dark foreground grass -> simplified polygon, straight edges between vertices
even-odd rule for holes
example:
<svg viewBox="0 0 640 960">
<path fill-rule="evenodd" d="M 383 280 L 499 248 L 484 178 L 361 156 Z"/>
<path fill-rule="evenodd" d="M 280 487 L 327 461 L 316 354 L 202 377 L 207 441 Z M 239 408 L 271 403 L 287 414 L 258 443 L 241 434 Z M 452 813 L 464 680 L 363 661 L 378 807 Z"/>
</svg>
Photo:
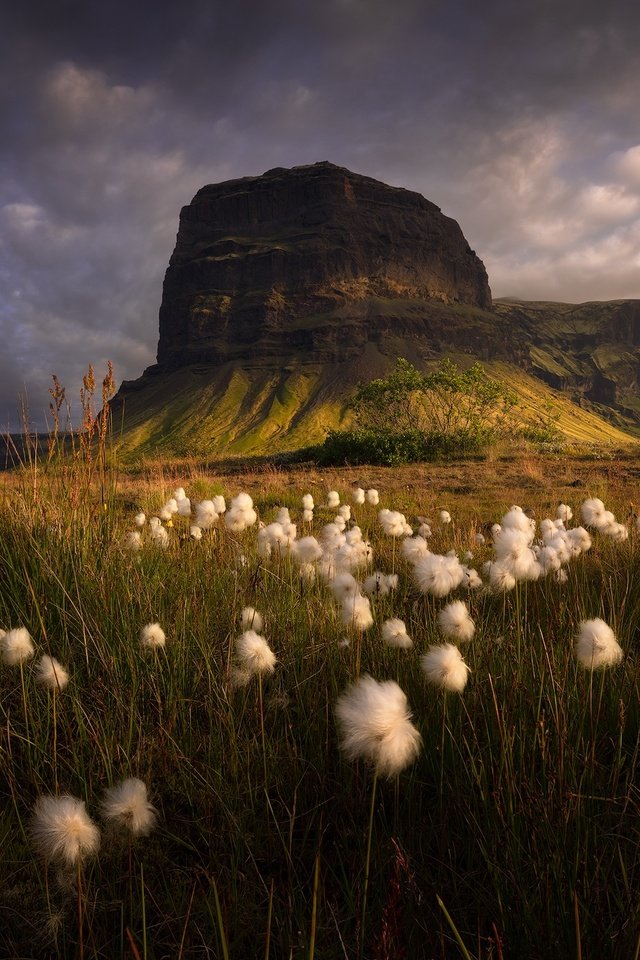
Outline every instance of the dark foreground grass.
<svg viewBox="0 0 640 960">
<path fill-rule="evenodd" d="M 302 583 L 289 556 L 259 559 L 254 530 L 233 536 L 221 524 L 195 543 L 177 519 L 166 551 L 147 545 L 136 555 L 121 548 L 137 505 L 157 509 L 174 482 L 169 471 L 147 482 L 123 479 L 108 486 L 105 510 L 98 490 L 60 486 L 60 475 L 15 478 L 6 484 L 0 514 L 0 628 L 27 626 L 41 652 L 56 656 L 72 674 L 68 688 L 56 695 L 36 686 L 34 662 L 0 669 L 0 957 L 276 958 L 455 958 L 542 960 L 637 958 L 640 954 L 639 680 L 640 546 L 635 529 L 623 544 L 595 536 L 592 551 L 569 564 L 566 585 L 547 578 L 504 595 L 482 590 L 466 595 L 477 632 L 462 652 L 472 671 L 464 694 L 446 694 L 428 685 L 419 660 L 430 644 L 441 642 L 435 615 L 445 602 L 421 594 L 369 505 L 353 513 L 374 544 L 374 569 L 399 572 L 398 591 L 372 601 L 375 624 L 361 636 L 345 630 L 325 583 Z M 377 471 L 362 483 L 380 486 L 381 506 L 425 513 L 444 505 L 454 517 L 451 527 L 434 526 L 432 551 L 474 550 L 474 567 L 492 555 L 489 547 L 475 548 L 474 533 L 520 499 L 541 519 L 560 498 L 577 508 L 585 495 L 600 495 L 623 521 L 635 496 L 631 460 L 607 476 L 608 463 L 554 467 L 534 459 L 401 472 Z M 82 948 L 78 929 L 77 880 L 39 858 L 28 836 L 31 811 L 38 795 L 68 792 L 84 800 L 97 821 L 104 788 L 129 775 L 143 778 L 159 814 L 157 830 L 133 843 L 104 828 L 100 854 L 82 866 Z M 394 781 L 379 780 L 375 796 L 366 915 L 361 923 L 373 771 L 342 756 L 334 716 L 335 701 L 355 678 L 358 659 L 363 673 L 401 684 L 424 742 L 419 759 Z M 350 473 L 261 472 L 242 477 L 211 477 L 200 471 L 184 484 L 194 500 L 214 492 L 249 490 L 266 522 L 281 503 L 298 519 L 301 494 L 310 490 L 319 504 L 334 486 L 348 499 Z M 279 660 L 273 675 L 235 689 L 229 670 L 243 606 L 252 604 L 265 616 L 265 635 Z M 613 627 L 626 655 L 618 667 L 593 674 L 577 665 L 572 647 L 581 620 L 600 616 Z M 415 646 L 407 651 L 383 647 L 379 628 L 390 615 L 404 619 Z M 159 620 L 167 635 L 166 649 L 144 654 L 138 641 L 142 625 Z M 333 515 L 318 508 L 313 533 Z"/>
</svg>

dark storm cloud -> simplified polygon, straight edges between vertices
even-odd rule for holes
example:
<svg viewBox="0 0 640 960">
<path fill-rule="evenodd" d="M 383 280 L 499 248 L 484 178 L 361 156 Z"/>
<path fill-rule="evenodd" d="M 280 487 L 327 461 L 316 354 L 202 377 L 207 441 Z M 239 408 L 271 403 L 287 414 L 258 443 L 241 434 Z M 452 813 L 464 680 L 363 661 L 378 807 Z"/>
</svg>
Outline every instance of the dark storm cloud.
<svg viewBox="0 0 640 960">
<path fill-rule="evenodd" d="M 488 267 L 494 293 L 546 298 L 580 299 L 640 296 L 640 108 L 638 103 L 640 20 L 629 2 L 470 2 L 350 0 L 214 3 L 195 0 L 167 5 L 48 0 L 13 6 L 5 15 L 0 48 L 0 266 L 0 330 L 5 348 L 0 357 L 0 425 L 6 424 L 23 383 L 28 386 L 33 414 L 46 407 L 49 376 L 54 372 L 73 390 L 90 361 L 103 365 L 111 357 L 119 378 L 135 376 L 154 359 L 162 278 L 174 242 L 179 210 L 204 183 L 322 159 L 422 192 L 455 218 Z"/>
</svg>

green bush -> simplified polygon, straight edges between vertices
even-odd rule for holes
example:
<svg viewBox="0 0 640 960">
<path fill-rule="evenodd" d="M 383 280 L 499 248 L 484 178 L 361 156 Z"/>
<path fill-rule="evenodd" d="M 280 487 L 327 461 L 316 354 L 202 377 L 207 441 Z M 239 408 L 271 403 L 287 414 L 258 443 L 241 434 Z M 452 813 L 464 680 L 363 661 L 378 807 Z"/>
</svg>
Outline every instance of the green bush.
<svg viewBox="0 0 640 960">
<path fill-rule="evenodd" d="M 330 431 L 323 445 L 316 450 L 316 461 L 322 466 L 357 465 L 364 464 L 390 466 L 459 456 L 479 452 L 492 438 L 489 430 L 473 431 L 461 430 L 449 433 L 438 431 L 424 432 L 413 430 L 396 433 L 391 430 L 357 430 Z"/>
</svg>

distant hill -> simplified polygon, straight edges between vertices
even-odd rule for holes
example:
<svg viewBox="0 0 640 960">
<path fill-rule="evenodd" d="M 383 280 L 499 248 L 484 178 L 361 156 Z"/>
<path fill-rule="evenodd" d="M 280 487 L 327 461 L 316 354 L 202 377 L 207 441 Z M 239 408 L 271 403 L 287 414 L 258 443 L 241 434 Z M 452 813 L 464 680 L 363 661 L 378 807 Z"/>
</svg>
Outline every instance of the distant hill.
<svg viewBox="0 0 640 960">
<path fill-rule="evenodd" d="M 492 300 L 485 267 L 467 243 L 458 224 L 419 194 L 392 187 L 325 162 L 207 186 L 182 210 L 177 241 L 164 281 L 157 362 L 137 380 L 123 383 L 114 402 L 115 422 L 125 422 L 123 445 L 128 450 L 174 453 L 263 453 L 300 447 L 322 439 L 326 430 L 343 422 L 346 401 L 359 381 L 384 374 L 400 355 L 422 369 L 446 355 L 463 364 L 478 359 L 490 370 L 495 369 L 521 393 L 526 417 L 531 418 L 552 399 L 567 437 L 619 443 L 640 429 L 640 404 L 637 375 L 640 352 L 640 300 L 576 305 Z"/>
</svg>

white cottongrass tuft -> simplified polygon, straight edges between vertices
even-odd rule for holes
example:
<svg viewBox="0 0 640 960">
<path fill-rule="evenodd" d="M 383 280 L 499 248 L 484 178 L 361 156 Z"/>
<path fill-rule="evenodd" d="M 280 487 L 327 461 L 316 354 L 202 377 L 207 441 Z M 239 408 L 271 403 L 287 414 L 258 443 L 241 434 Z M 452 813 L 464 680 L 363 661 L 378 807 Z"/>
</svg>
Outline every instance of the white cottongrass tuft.
<svg viewBox="0 0 640 960">
<path fill-rule="evenodd" d="M 147 788 L 144 782 L 137 778 L 128 778 L 118 784 L 106 789 L 101 807 L 102 816 L 116 826 L 126 830 L 134 836 L 147 836 L 155 826 L 156 820 L 156 811 L 149 801 L 147 794 Z"/>
<path fill-rule="evenodd" d="M 445 525 L 451 523 L 451 517 L 450 513 L 446 510 L 440 510 L 439 515 L 440 522 Z"/>
<path fill-rule="evenodd" d="M 443 597 L 460 585 L 464 579 L 464 568 L 455 556 L 433 554 L 429 553 L 423 556 L 418 557 L 413 566 L 414 579 L 421 590 L 426 593 L 430 593 L 437 597 Z"/>
<path fill-rule="evenodd" d="M 346 521 L 351 520 L 351 507 L 349 504 L 345 504 L 340 506 L 338 511 L 338 515 L 342 517 Z"/>
<path fill-rule="evenodd" d="M 249 494 L 242 492 L 232 499 L 230 507 L 224 514 L 226 527 L 232 532 L 238 533 L 243 532 L 246 528 L 255 524 L 257 520 L 257 514 L 253 507 L 253 501 Z M 216 498 L 214 498 L 214 506 L 216 502 Z"/>
<path fill-rule="evenodd" d="M 329 491 L 327 498 L 327 508 L 337 508 L 340 504 L 340 499 L 338 491 Z"/>
<path fill-rule="evenodd" d="M 442 645 L 431 646 L 428 651 L 421 659 L 421 665 L 429 681 L 449 691 L 456 692 L 462 692 L 467 683 L 469 668 L 463 659 L 457 647 L 449 642 Z"/>
<path fill-rule="evenodd" d="M 257 633 L 261 633 L 264 625 L 263 617 L 253 606 L 245 606 L 242 611 L 241 615 L 241 619 L 243 630 L 254 629 Z"/>
<path fill-rule="evenodd" d="M 302 506 L 303 510 L 314 510 L 314 502 L 312 494 L 304 494 L 302 498 Z"/>
<path fill-rule="evenodd" d="M 396 537 L 410 536 L 413 532 L 404 515 L 397 511 L 392 511 L 386 508 L 382 508 L 379 512 L 378 517 L 384 531 L 388 536 Z"/>
<path fill-rule="evenodd" d="M 83 801 L 69 795 L 56 796 L 40 796 L 36 802 L 31 827 L 31 834 L 35 844 L 46 860 L 60 862 L 67 866 L 73 866 L 87 857 L 96 854 L 100 845 L 100 834 L 97 826 L 88 815 Z"/>
<path fill-rule="evenodd" d="M 581 622 L 575 648 L 576 655 L 579 662 L 584 668 L 593 670 L 617 664 L 623 658 L 623 651 L 616 639 L 613 630 L 600 618 Z"/>
<path fill-rule="evenodd" d="M 273 673 L 275 669 L 276 657 L 264 637 L 260 636 L 254 629 L 247 629 L 236 641 L 236 658 L 239 670 L 245 677 L 247 682 L 252 676 L 267 673 Z"/>
<path fill-rule="evenodd" d="M 34 656 L 35 650 L 33 641 L 27 629 L 23 627 L 18 627 L 8 631 L 0 638 L 0 650 L 3 662 L 8 666 L 17 666 Z"/>
<path fill-rule="evenodd" d="M 365 495 L 365 490 L 359 487 L 354 487 L 352 491 L 352 498 L 355 505 L 361 505 L 365 503 L 366 493 Z"/>
<path fill-rule="evenodd" d="M 420 751 L 422 740 L 420 733 L 413 725 L 405 694 L 395 681 L 378 682 L 368 675 L 364 675 L 339 697 L 335 710 L 341 736 L 341 747 L 348 758 L 353 760 L 361 758 L 372 764 L 379 775 L 393 778 L 416 759 Z"/>
<path fill-rule="evenodd" d="M 371 505 L 375 506 L 379 504 L 379 494 L 377 489 L 371 488 L 366 491 L 366 502 Z"/>
<path fill-rule="evenodd" d="M 402 542 L 401 547 L 401 551 L 403 555 L 409 562 L 414 563 L 420 557 L 425 556 L 430 553 L 426 539 L 420 534 L 414 536 L 405 538 Z"/>
<path fill-rule="evenodd" d="M 140 641 L 143 648 L 148 649 L 156 649 L 165 647 L 166 638 L 165 634 L 159 623 L 149 623 L 142 628 Z"/>
<path fill-rule="evenodd" d="M 202 528 L 197 524 L 192 524 L 189 531 L 190 537 L 194 540 L 198 541 L 202 540 Z"/>
<path fill-rule="evenodd" d="M 203 530 L 208 530 L 218 521 L 218 513 L 212 500 L 204 500 L 197 503 L 195 508 L 196 520 L 196 524 Z"/>
<path fill-rule="evenodd" d="M 146 521 L 146 517 L 144 512 L 140 512 L 134 517 L 134 521 L 137 527 L 142 528 Z"/>
<path fill-rule="evenodd" d="M 130 531 L 125 535 L 124 544 L 124 548 L 133 552 L 141 551 L 142 545 L 142 538 L 139 529 L 134 531 Z"/>
<path fill-rule="evenodd" d="M 573 516 L 573 512 L 570 506 L 561 502 L 558 507 L 556 512 L 556 516 L 564 523 L 566 523 L 571 520 Z"/>
<path fill-rule="evenodd" d="M 364 593 L 370 596 L 385 596 L 397 588 L 399 579 L 397 574 L 385 574 L 379 571 L 376 571 L 366 578 L 363 584 L 363 589 Z"/>
<path fill-rule="evenodd" d="M 382 639 L 388 646 L 405 649 L 409 648 L 414 644 L 407 632 L 405 622 L 398 618 L 390 618 L 383 623 L 382 628 Z"/>
<path fill-rule="evenodd" d="M 438 614 L 438 623 L 441 630 L 444 635 L 463 642 L 469 642 L 475 633 L 475 625 L 470 615 L 467 607 L 463 601 L 458 600 L 450 603 L 440 610 Z"/>
<path fill-rule="evenodd" d="M 36 669 L 36 681 L 48 689 L 54 691 L 61 691 L 65 688 L 69 681 L 69 675 L 65 668 L 54 658 L 46 654 L 41 657 Z"/>
<path fill-rule="evenodd" d="M 293 554 L 298 563 L 303 564 L 310 564 L 320 559 L 323 554 L 322 548 L 315 537 L 311 536 L 307 536 L 295 541 L 293 545 Z"/>
<path fill-rule="evenodd" d="M 342 622 L 346 625 L 352 625 L 355 629 L 363 631 L 369 629 L 373 623 L 373 618 L 369 599 L 358 593 L 355 596 L 346 598 L 343 602 L 342 615 Z"/>
</svg>

